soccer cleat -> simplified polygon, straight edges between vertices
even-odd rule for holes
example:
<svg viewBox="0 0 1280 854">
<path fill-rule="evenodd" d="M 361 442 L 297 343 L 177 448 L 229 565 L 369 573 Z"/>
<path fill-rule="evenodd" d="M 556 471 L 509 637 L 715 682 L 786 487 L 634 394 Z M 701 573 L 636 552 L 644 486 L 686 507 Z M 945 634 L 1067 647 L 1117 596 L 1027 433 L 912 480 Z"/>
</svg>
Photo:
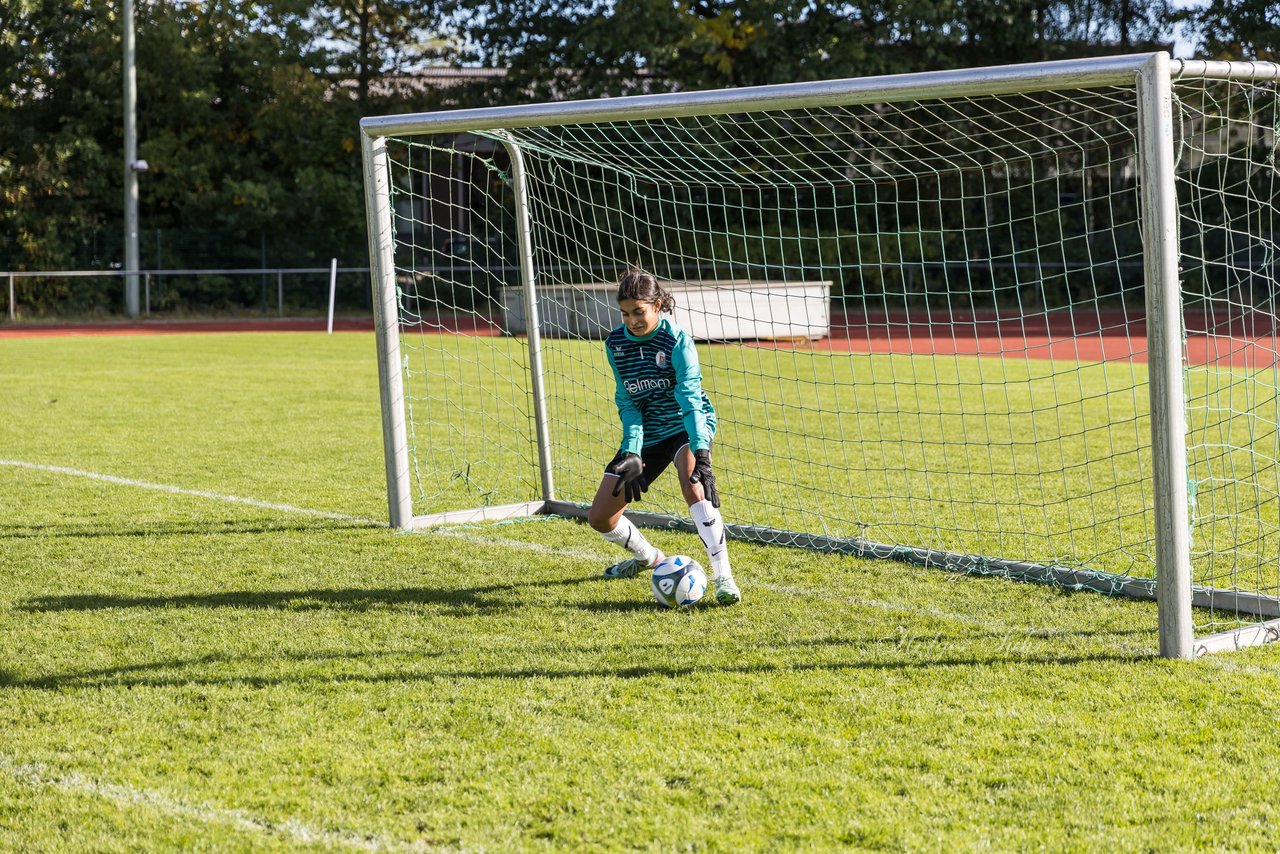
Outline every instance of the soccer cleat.
<svg viewBox="0 0 1280 854">
<path fill-rule="evenodd" d="M 605 578 L 613 579 L 630 578 L 635 576 L 641 572 L 651 570 L 665 559 L 665 555 L 660 550 L 652 563 L 645 563 L 634 557 L 624 560 L 605 569 L 603 574 Z"/>
<path fill-rule="evenodd" d="M 741 597 L 739 589 L 731 575 L 725 574 L 714 579 L 715 595 L 716 601 L 722 605 L 731 605 L 739 602 Z"/>
</svg>

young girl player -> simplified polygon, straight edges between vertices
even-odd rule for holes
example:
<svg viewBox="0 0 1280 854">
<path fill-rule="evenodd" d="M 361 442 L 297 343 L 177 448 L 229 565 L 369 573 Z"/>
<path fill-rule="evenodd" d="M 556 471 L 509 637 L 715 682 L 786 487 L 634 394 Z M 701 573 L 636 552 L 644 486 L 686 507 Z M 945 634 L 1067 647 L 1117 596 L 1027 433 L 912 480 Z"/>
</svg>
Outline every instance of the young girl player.
<svg viewBox="0 0 1280 854">
<path fill-rule="evenodd" d="M 604 570 L 607 578 L 628 578 L 653 567 L 665 558 L 623 514 L 630 502 L 636 501 L 668 466 L 674 464 L 683 494 L 708 555 L 717 602 L 724 604 L 738 603 L 741 594 L 731 572 L 723 520 L 711 462 L 712 439 L 716 428 L 716 415 L 702 387 L 700 366 L 693 339 L 661 314 L 673 312 L 674 299 L 650 273 L 634 267 L 621 277 L 616 295 L 623 322 L 606 337 L 605 348 L 616 382 L 615 400 L 623 429 L 619 452 L 607 466 L 588 514 L 588 523 L 608 540 L 629 550 L 633 556 Z"/>
</svg>

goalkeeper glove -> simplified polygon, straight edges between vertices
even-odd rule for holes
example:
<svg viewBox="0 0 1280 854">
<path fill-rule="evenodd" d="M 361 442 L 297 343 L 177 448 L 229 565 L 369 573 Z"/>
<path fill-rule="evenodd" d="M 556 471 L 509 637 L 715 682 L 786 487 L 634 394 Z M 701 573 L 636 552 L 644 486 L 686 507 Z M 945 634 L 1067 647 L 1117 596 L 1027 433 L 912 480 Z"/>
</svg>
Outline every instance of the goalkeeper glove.
<svg viewBox="0 0 1280 854">
<path fill-rule="evenodd" d="M 606 472 L 618 476 L 618 482 L 615 486 L 612 494 L 616 497 L 625 489 L 625 499 L 628 503 L 641 500 L 642 493 L 647 491 L 648 485 L 643 475 L 643 463 L 641 457 L 632 453 L 620 453 L 606 468 Z"/>
<path fill-rule="evenodd" d="M 691 483 L 701 483 L 702 485 L 705 499 L 711 502 L 714 507 L 720 508 L 720 501 L 711 464 L 711 452 L 707 449 L 694 451 L 695 463 L 694 469 L 689 479 Z"/>
</svg>

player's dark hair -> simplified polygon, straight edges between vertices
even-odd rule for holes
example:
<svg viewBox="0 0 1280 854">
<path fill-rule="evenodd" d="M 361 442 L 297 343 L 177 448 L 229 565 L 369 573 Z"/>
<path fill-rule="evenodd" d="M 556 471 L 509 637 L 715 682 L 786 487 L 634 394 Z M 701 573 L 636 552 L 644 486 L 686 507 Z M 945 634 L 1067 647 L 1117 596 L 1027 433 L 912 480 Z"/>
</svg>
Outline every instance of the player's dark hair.
<svg viewBox="0 0 1280 854">
<path fill-rule="evenodd" d="M 675 306 L 674 297 L 661 286 L 654 275 L 638 267 L 632 266 L 623 275 L 619 281 L 616 300 L 620 303 L 624 300 L 652 303 L 657 306 L 660 312 L 672 313 Z"/>
</svg>

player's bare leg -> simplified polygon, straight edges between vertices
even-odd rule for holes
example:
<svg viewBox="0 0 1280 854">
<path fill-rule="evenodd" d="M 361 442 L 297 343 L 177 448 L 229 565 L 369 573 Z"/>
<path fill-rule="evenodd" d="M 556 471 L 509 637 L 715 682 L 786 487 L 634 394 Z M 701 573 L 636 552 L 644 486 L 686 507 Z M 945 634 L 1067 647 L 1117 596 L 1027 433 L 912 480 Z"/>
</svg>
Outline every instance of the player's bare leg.
<svg viewBox="0 0 1280 854">
<path fill-rule="evenodd" d="M 650 570 L 666 557 L 661 551 L 652 545 L 624 514 L 627 504 L 623 494 L 614 495 L 618 482 L 618 476 L 605 473 L 588 513 L 588 524 L 608 540 L 629 550 L 633 556 L 604 569 L 605 578 L 630 578 L 645 570 Z"/>
<path fill-rule="evenodd" d="M 719 509 L 706 497 L 702 484 L 690 481 L 695 465 L 695 456 L 686 444 L 677 454 L 674 463 L 680 482 L 682 492 L 688 505 L 696 527 L 707 551 L 717 603 L 729 605 L 740 602 L 741 593 L 733 577 L 730 565 L 725 528 Z"/>
</svg>

